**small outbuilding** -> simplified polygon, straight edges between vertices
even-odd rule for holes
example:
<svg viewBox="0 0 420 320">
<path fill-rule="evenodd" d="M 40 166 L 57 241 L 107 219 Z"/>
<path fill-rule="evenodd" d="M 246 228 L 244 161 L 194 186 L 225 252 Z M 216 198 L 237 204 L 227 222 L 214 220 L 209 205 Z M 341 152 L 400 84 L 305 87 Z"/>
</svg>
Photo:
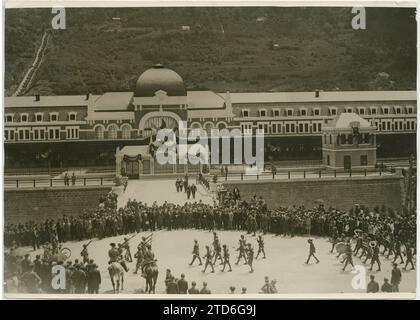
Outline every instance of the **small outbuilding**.
<svg viewBox="0 0 420 320">
<path fill-rule="evenodd" d="M 355 113 L 343 113 L 329 123 L 323 126 L 322 131 L 322 147 L 323 163 L 326 169 L 350 171 L 351 170 L 374 170 L 376 162 L 376 153 L 377 149 L 376 142 L 376 127 Z"/>
</svg>

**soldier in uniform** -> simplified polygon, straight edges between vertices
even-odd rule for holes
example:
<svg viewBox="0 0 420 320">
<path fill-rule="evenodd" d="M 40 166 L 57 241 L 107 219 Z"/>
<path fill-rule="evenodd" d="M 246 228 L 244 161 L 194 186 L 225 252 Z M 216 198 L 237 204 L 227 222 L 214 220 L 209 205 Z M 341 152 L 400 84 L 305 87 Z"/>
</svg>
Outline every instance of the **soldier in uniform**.
<svg viewBox="0 0 420 320">
<path fill-rule="evenodd" d="M 132 257 L 130 249 L 129 240 L 130 239 L 124 238 L 124 241 L 122 245 L 121 246 L 124 250 L 125 248 L 125 256 L 124 254 L 125 260 L 127 260 L 128 262 L 132 262 Z"/>
<path fill-rule="evenodd" d="M 80 254 L 81 255 L 83 259 L 83 263 L 88 263 L 89 261 L 89 254 L 87 248 L 87 244 L 83 244 L 83 248 Z"/>
<path fill-rule="evenodd" d="M 234 264 L 238 265 L 241 258 L 243 258 L 245 261 L 244 265 L 245 264 L 247 264 L 246 247 L 246 240 L 242 234 L 239 241 L 239 248 L 235 251 L 239 251 L 239 255 L 236 263 Z"/>
<path fill-rule="evenodd" d="M 214 273 L 214 265 L 213 267 L 212 259 L 213 257 L 209 246 L 206 246 L 206 253 L 204 257 L 202 257 L 206 259 L 205 262 L 205 267 L 203 271 L 201 272 L 205 272 L 207 268 L 207 266 L 211 265 L 212 271 L 210 272 Z"/>
<path fill-rule="evenodd" d="M 400 264 L 404 264 L 404 260 L 401 253 L 401 243 L 398 239 L 395 243 L 395 247 L 394 248 L 395 254 L 393 262 L 394 264 L 398 258 L 399 256 L 400 260 Z"/>
<path fill-rule="evenodd" d="M 347 240 L 346 245 L 345 255 L 346 254 L 344 261 L 345 259 L 345 263 L 343 268 L 342 269 L 344 272 L 346 268 L 349 263 L 354 269 L 354 266 L 352 258 L 352 250 L 351 245 L 349 240 Z"/>
<path fill-rule="evenodd" d="M 216 264 L 217 259 L 220 259 L 221 261 L 220 265 L 223 264 L 223 259 L 221 253 L 222 250 L 219 239 L 218 238 L 216 234 L 213 244 L 214 250 L 214 260 L 213 264 Z"/>
<path fill-rule="evenodd" d="M 406 263 L 404 268 L 402 269 L 406 270 L 409 263 L 410 263 L 412 267 L 411 270 L 415 269 L 414 264 L 412 258 L 413 260 L 413 250 L 407 243 L 406 246 Z"/>
<path fill-rule="evenodd" d="M 121 251 L 116 248 L 116 244 L 114 243 L 112 243 L 110 244 L 111 248 L 108 252 L 109 259 L 109 264 L 113 262 L 119 262 L 126 272 L 128 272 L 128 269 L 126 265 L 124 260 L 121 259 Z"/>
<path fill-rule="evenodd" d="M 312 239 L 308 239 L 309 247 L 309 254 L 307 259 L 306 264 L 308 264 L 311 257 L 314 257 L 315 258 L 317 262 L 315 263 L 319 263 L 319 260 L 315 255 L 316 250 L 314 245 Z"/>
<path fill-rule="evenodd" d="M 256 256 L 256 260 L 261 252 L 263 255 L 263 259 L 266 259 L 266 256 L 264 248 L 264 241 L 261 235 L 259 235 L 257 240 L 258 244 L 258 251 Z"/>
<path fill-rule="evenodd" d="M 223 273 L 227 264 L 229 267 L 229 268 L 228 272 L 232 272 L 232 268 L 230 262 L 230 255 L 229 250 L 226 244 L 224 244 L 223 247 L 223 267 L 222 271 Z"/>
<path fill-rule="evenodd" d="M 373 251 L 372 254 L 371 265 L 369 271 L 372 271 L 374 263 L 376 262 L 378 266 L 378 270 L 376 271 L 381 271 L 381 264 L 379 258 L 379 245 L 375 245 L 375 247 L 371 250 Z"/>
<path fill-rule="evenodd" d="M 192 255 L 193 253 L 193 258 L 190 264 L 189 263 L 190 267 L 197 258 L 199 260 L 199 264 L 201 267 L 202 263 L 202 262 L 199 251 L 199 245 L 197 240 L 194 240 L 194 245 Z"/>
<path fill-rule="evenodd" d="M 254 272 L 253 265 L 254 253 L 254 249 L 252 247 L 251 243 L 248 243 L 247 253 L 247 257 L 248 265 L 249 265 L 251 269 L 250 271 L 251 273 Z"/>
<path fill-rule="evenodd" d="M 138 245 L 137 251 L 134 256 L 134 257 L 136 260 L 136 267 L 134 273 L 135 274 L 137 274 L 138 270 L 141 266 L 143 261 L 143 249 L 139 246 Z"/>
</svg>

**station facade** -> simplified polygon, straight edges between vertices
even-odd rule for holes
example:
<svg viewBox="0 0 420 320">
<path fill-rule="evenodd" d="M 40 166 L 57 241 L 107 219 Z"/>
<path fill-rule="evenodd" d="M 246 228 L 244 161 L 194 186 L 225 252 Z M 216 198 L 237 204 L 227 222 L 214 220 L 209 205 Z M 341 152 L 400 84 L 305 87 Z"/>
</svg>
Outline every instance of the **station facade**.
<svg viewBox="0 0 420 320">
<path fill-rule="evenodd" d="M 345 112 L 355 114 L 376 128 L 377 157 L 401 157 L 416 153 L 416 91 L 354 91 L 274 92 L 218 93 L 211 91 L 187 91 L 181 76 L 174 71 L 161 65 L 156 65 L 141 74 L 132 92 L 109 92 L 99 95 L 89 93 L 81 95 L 61 96 L 18 96 L 5 98 L 5 171 L 23 168 L 115 167 L 115 150 L 128 146 L 149 145 L 160 128 L 170 128 L 177 130 L 179 121 L 185 121 L 188 130 L 200 127 L 209 133 L 212 128 L 238 129 L 255 134 L 257 128 L 265 131 L 265 161 L 294 160 L 322 160 L 323 127 Z"/>
</svg>

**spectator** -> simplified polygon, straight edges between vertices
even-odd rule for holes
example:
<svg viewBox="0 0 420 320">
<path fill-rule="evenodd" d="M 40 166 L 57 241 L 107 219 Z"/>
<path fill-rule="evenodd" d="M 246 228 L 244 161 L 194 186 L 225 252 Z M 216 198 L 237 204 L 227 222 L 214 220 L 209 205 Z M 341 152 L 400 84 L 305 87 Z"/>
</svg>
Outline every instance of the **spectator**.
<svg viewBox="0 0 420 320">
<path fill-rule="evenodd" d="M 375 293 L 379 292 L 379 284 L 374 280 L 376 276 L 372 275 L 370 277 L 370 282 L 368 284 L 367 289 L 367 293 Z"/>
<path fill-rule="evenodd" d="M 391 278 L 392 292 L 399 292 L 399 285 L 401 281 L 402 277 L 401 271 L 396 263 L 394 263 L 393 266 L 393 268 L 391 272 Z"/>
<path fill-rule="evenodd" d="M 384 292 L 392 292 L 392 287 L 390 283 L 389 284 L 389 280 L 388 278 L 384 278 L 384 283 L 381 288 L 381 291 Z"/>
</svg>

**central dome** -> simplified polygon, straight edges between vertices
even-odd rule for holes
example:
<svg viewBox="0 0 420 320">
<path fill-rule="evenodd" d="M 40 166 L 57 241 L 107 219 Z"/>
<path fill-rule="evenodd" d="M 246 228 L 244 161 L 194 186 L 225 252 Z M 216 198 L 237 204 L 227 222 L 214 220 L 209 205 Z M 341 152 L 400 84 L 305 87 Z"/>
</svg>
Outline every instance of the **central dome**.
<svg viewBox="0 0 420 320">
<path fill-rule="evenodd" d="M 134 96 L 137 97 L 151 97 L 155 96 L 155 92 L 162 90 L 166 92 L 168 96 L 186 96 L 187 94 L 185 86 L 182 77 L 174 71 L 170 69 L 166 68 L 162 64 L 158 64 L 142 73 L 138 79 L 136 85 Z"/>
</svg>

